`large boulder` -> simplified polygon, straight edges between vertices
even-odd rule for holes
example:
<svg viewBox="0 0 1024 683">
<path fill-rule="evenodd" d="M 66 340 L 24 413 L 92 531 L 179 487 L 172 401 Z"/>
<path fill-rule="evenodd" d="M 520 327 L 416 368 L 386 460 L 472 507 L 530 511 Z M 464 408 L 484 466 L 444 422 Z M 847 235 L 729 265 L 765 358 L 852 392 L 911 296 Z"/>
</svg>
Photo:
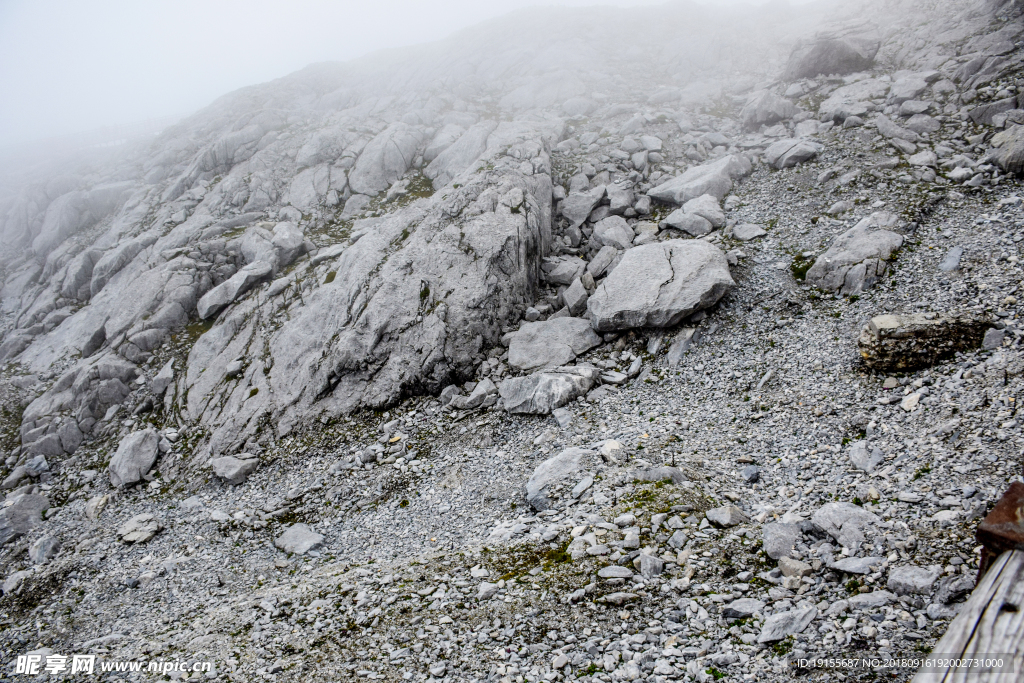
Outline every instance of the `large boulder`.
<svg viewBox="0 0 1024 683">
<path fill-rule="evenodd" d="M 108 469 L 111 485 L 115 487 L 127 486 L 140 482 L 153 466 L 158 456 L 159 436 L 155 429 L 150 428 L 129 434 L 121 441 L 115 454 L 108 465 Z"/>
<path fill-rule="evenodd" d="M 50 507 L 50 503 L 46 497 L 33 493 L 21 493 L 5 501 L 6 507 L 0 509 L 0 545 L 3 545 L 28 533 L 42 524 L 42 513 Z"/>
<path fill-rule="evenodd" d="M 643 327 L 672 327 L 693 313 L 716 303 L 734 285 L 725 255 L 716 247 L 702 240 L 670 240 L 641 246 L 626 251 L 618 265 L 588 300 L 588 309 L 593 327 L 598 333 Z"/>
<path fill-rule="evenodd" d="M 842 75 L 870 69 L 881 44 L 879 38 L 872 36 L 824 36 L 812 41 L 808 41 L 798 45 L 791 54 L 783 75 L 784 80 L 793 81 L 817 76 L 835 74 Z"/>
<path fill-rule="evenodd" d="M 504 379 L 499 386 L 499 392 L 504 404 L 505 410 L 511 413 L 528 414 L 548 414 L 553 410 L 587 393 L 598 380 L 600 372 L 589 364 L 556 368 L 548 371 L 537 372 L 528 376 Z"/>
<path fill-rule="evenodd" d="M 650 190 L 647 195 L 659 201 L 679 205 L 702 195 L 709 194 L 720 200 L 732 189 L 734 181 L 744 177 L 751 172 L 751 164 L 748 158 L 742 155 L 727 155 L 711 163 L 693 167 Z"/>
<path fill-rule="evenodd" d="M 200 318 L 205 319 L 215 316 L 227 306 L 234 302 L 256 284 L 271 275 L 273 271 L 272 265 L 264 261 L 257 261 L 245 266 L 227 280 L 205 294 L 198 302 L 197 309 Z"/>
<path fill-rule="evenodd" d="M 888 314 L 876 316 L 865 324 L 858 339 L 859 351 L 866 366 L 882 372 L 906 372 L 928 367 L 953 357 L 959 352 L 975 349 L 981 345 L 987 330 L 991 329 L 992 321 L 988 318 L 954 314 L 918 313 L 909 315 Z"/>
<path fill-rule="evenodd" d="M 584 223 L 590 214 L 600 203 L 605 195 L 606 189 L 603 184 L 595 188 L 576 192 L 571 192 L 562 203 L 561 215 L 568 220 L 573 227 L 578 227 Z"/>
<path fill-rule="evenodd" d="M 243 453 L 241 457 L 227 456 L 211 459 L 210 464 L 216 475 L 230 485 L 238 485 L 245 482 L 258 466 L 258 457 Z"/>
<path fill-rule="evenodd" d="M 896 216 L 888 213 L 875 213 L 859 222 L 852 228 L 837 237 L 826 252 L 817 258 L 805 277 L 807 283 L 826 291 L 839 292 L 845 295 L 858 294 L 871 287 L 883 276 L 887 269 L 887 262 L 896 250 L 902 246 L 904 237 L 885 228 L 895 225 Z"/>
<path fill-rule="evenodd" d="M 594 225 L 593 238 L 599 245 L 610 246 L 620 249 L 629 249 L 635 236 L 633 231 L 622 216 L 614 215 L 600 220 Z"/>
<path fill-rule="evenodd" d="M 297 523 L 292 525 L 273 541 L 277 548 L 287 553 L 301 555 L 320 548 L 324 539 L 323 535 L 315 532 L 305 523 Z"/>
<path fill-rule="evenodd" d="M 991 144 L 994 149 L 989 154 L 984 161 L 997 164 L 1004 172 L 1012 174 L 1024 174 L 1024 125 L 1012 125 L 1005 130 L 995 134 L 991 140 Z"/>
<path fill-rule="evenodd" d="M 745 128 L 749 130 L 755 130 L 762 125 L 770 125 L 793 117 L 798 111 L 796 106 L 788 100 L 768 90 L 755 92 L 750 98 L 740 113 Z"/>
<path fill-rule="evenodd" d="M 817 143 L 801 139 L 784 139 L 774 143 L 765 150 L 765 160 L 771 165 L 777 169 L 789 168 L 812 159 L 822 151 L 823 146 Z"/>
<path fill-rule="evenodd" d="M 581 318 L 562 317 L 540 322 L 524 323 L 512 338 L 509 347 L 508 365 L 522 371 L 529 371 L 552 368 L 568 364 L 581 354 L 600 344 L 602 339 L 593 331 L 589 321 Z"/>
</svg>

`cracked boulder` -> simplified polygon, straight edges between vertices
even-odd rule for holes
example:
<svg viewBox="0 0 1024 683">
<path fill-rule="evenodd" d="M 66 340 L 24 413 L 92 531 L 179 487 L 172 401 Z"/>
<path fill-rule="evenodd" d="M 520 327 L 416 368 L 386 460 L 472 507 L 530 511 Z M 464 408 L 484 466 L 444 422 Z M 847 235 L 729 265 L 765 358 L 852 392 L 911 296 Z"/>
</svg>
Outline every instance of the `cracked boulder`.
<svg viewBox="0 0 1024 683">
<path fill-rule="evenodd" d="M 807 283 L 825 291 L 838 292 L 844 295 L 858 294 L 873 286 L 885 273 L 892 254 L 904 244 L 903 236 L 885 228 L 893 227 L 897 219 L 895 215 L 886 213 L 875 213 L 857 223 L 854 227 L 835 238 L 827 251 L 819 257 L 807 272 L 805 279 Z"/>
<path fill-rule="evenodd" d="M 552 411 L 585 394 L 597 383 L 600 373 L 598 369 L 589 365 L 579 365 L 556 368 L 522 377 L 509 378 L 502 381 L 498 388 L 506 411 L 521 414 L 548 414 Z"/>
<path fill-rule="evenodd" d="M 712 306 L 734 285 L 725 255 L 720 249 L 702 240 L 669 240 L 633 248 L 625 252 L 619 264 L 588 300 L 588 310 L 593 327 L 599 333 L 645 327 L 672 327 L 693 313 Z"/>
</svg>

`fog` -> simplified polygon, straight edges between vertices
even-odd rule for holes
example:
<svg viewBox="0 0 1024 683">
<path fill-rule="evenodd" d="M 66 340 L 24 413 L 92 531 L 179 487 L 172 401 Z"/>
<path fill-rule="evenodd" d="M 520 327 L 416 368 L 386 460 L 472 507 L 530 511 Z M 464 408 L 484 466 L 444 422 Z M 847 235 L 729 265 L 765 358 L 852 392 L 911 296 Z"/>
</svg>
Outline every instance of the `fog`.
<svg viewBox="0 0 1024 683">
<path fill-rule="evenodd" d="M 372 2 L 296 0 L 286 3 L 258 0 L 211 2 L 187 1 L 142 3 L 112 0 L 83 4 L 62 2 L 7 0 L 0 8 L 0 149 L 77 133 L 126 130 L 157 128 L 194 111 L 233 89 L 281 77 L 314 62 L 352 59 L 376 50 L 437 40 L 469 25 L 538 3 L 527 0 L 446 0 L 442 2 L 383 0 Z M 647 0 L 557 0 L 546 5 L 584 6 L 598 4 L 637 7 L 641 13 L 660 3 Z M 706 0 L 704 4 L 719 6 L 741 4 L 738 0 Z"/>
</svg>

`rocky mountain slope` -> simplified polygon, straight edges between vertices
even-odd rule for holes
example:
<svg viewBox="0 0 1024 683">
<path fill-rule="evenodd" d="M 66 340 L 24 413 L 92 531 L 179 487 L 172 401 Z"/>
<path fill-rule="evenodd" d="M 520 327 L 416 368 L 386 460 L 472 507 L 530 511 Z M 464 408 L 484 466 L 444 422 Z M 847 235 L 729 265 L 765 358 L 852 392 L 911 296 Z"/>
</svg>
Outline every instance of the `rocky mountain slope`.
<svg viewBox="0 0 1024 683">
<path fill-rule="evenodd" d="M 529 10 L 428 45 L 324 65 L 230 94 L 148 142 L 91 160 L 5 172 L 0 206 L 4 508 L 0 512 L 4 665 L 24 654 L 98 653 L 100 660 L 209 660 L 214 670 L 178 676 L 190 680 L 337 680 L 341 678 L 466 681 L 790 680 L 810 657 L 927 653 L 970 592 L 979 561 L 973 527 L 1022 466 L 1016 403 L 1024 367 L 1017 316 L 1024 108 L 1020 98 L 1020 7 L 995 2 L 906 0 L 721 11 L 679 2 L 640 11 L 604 8 Z M 815 680 L 877 672 L 800 670 Z"/>
</svg>

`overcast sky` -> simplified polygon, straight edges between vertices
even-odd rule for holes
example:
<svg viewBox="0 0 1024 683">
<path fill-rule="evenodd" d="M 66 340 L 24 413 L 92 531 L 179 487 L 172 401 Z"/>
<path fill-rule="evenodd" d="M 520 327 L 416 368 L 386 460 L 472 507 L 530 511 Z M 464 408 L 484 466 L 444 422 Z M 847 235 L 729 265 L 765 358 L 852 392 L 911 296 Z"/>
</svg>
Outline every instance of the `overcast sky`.
<svg viewBox="0 0 1024 683">
<path fill-rule="evenodd" d="M 243 86 L 278 78 L 314 62 L 351 59 L 381 48 L 401 46 L 440 39 L 461 28 L 524 7 L 541 4 L 585 6 L 599 4 L 626 6 L 661 4 L 664 0 L 371 0 L 200 0 L 93 0 L 89 2 L 42 0 L 0 0 L 0 147 L 115 125 L 188 114 L 226 93 Z M 743 0 L 697 0 L 711 5 L 737 4 Z M 757 5 L 766 0 L 744 0 Z"/>
</svg>

